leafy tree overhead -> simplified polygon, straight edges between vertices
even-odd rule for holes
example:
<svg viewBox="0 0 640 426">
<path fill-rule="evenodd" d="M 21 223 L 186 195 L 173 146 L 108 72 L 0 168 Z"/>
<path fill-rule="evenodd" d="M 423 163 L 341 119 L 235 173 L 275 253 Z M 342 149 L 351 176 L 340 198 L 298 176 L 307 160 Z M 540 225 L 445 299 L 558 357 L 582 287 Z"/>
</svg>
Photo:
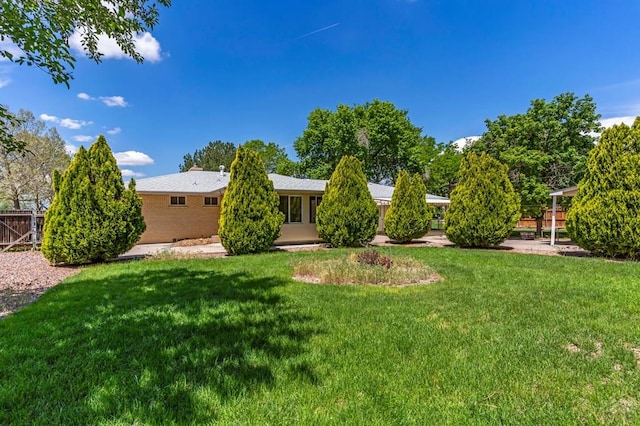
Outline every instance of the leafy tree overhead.
<svg viewBox="0 0 640 426">
<path fill-rule="evenodd" d="M 309 114 L 307 130 L 293 144 L 300 160 L 300 173 L 311 178 L 327 179 L 343 156 L 348 155 L 358 158 L 363 164 L 366 178 L 374 182 L 393 182 L 399 171 L 403 169 L 413 173 L 424 173 L 424 168 L 436 153 L 435 142 L 433 138 L 421 135 L 422 130 L 411 123 L 407 111 L 397 109 L 391 102 L 376 100 L 365 104 L 353 106 L 338 105 L 336 112 L 318 108 Z"/>
<path fill-rule="evenodd" d="M 352 156 L 345 156 L 341 160 L 326 185 L 322 201 L 318 206 L 316 218 L 318 232 L 321 238 L 329 243 L 334 247 L 354 247 L 361 246 L 370 242 L 376 234 L 379 214 L 377 206 L 370 193 L 361 163 L 358 159 Z"/>
<path fill-rule="evenodd" d="M 188 171 L 191 167 L 196 166 L 200 167 L 204 170 L 213 171 L 218 171 L 220 165 L 225 166 L 225 170 L 230 170 L 231 163 L 233 162 L 236 155 L 236 146 L 231 142 L 223 142 L 218 140 L 209 142 L 204 148 L 198 149 L 192 154 L 187 154 L 183 157 L 183 161 L 179 168 L 181 172 Z"/>
<path fill-rule="evenodd" d="M 69 46 L 69 39 L 77 30 L 88 56 L 96 62 L 100 62 L 102 56 L 98 48 L 98 36 L 105 34 L 114 40 L 124 53 L 138 62 L 142 62 L 145 58 L 135 49 L 134 36 L 138 33 L 153 29 L 158 22 L 159 6 L 169 7 L 172 0 L 111 0 L 107 2 L 99 0 L 54 1 L 15 0 L 3 0 L 0 4 L 0 41 L 11 41 L 21 53 L 17 55 L 6 47 L 0 50 L 0 56 L 20 65 L 35 66 L 50 75 L 54 83 L 69 85 L 75 61 Z M 7 151 L 20 150 L 25 147 L 15 143 L 6 127 L 0 124 L 0 143 Z M 6 107 L 0 105 L 0 123 L 11 117 Z"/>
<path fill-rule="evenodd" d="M 583 176 L 587 157 L 596 140 L 595 133 L 601 130 L 599 121 L 600 115 L 596 113 L 596 105 L 589 95 L 579 98 L 572 93 L 565 93 L 557 96 L 550 102 L 540 99 L 533 100 L 526 113 L 509 116 L 501 115 L 495 121 L 486 120 L 487 130 L 478 141 L 469 146 L 467 150 L 478 153 L 486 152 L 509 167 L 509 177 L 521 198 L 521 211 L 523 216 L 537 218 L 538 234 L 542 229 L 542 218 L 550 202 L 549 194 L 551 190 L 575 185 Z"/>
<path fill-rule="evenodd" d="M 51 181 L 54 169 L 63 170 L 67 168 L 71 159 L 65 148 L 65 143 L 54 128 L 48 129 L 43 121 L 36 119 L 30 111 L 20 110 L 16 115 L 18 122 L 8 123 L 7 129 L 14 139 L 25 145 L 26 152 L 9 151 L 4 147 L 0 145 L 0 200 L 4 200 L 15 209 L 22 209 L 33 208 L 41 210 L 48 206 L 52 201 L 53 195 Z"/>
<path fill-rule="evenodd" d="M 519 199 L 507 175 L 507 167 L 485 153 L 479 155 L 471 153 L 462 160 L 459 173 L 458 183 L 450 196 L 450 205 L 445 215 L 445 234 L 450 241 L 462 247 L 489 247 L 496 246 L 503 242 L 510 234 L 520 216 L 519 210 L 520 206 Z"/>
<path fill-rule="evenodd" d="M 566 225 L 571 238 L 581 247 L 591 251 L 596 254 L 617 257 L 640 258 L 640 116 L 630 128 L 623 124 L 604 130 L 598 143 L 589 156 L 585 175 L 579 184 L 579 189 L 568 212 Z"/>
<path fill-rule="evenodd" d="M 405 171 L 401 171 L 397 179 L 390 206 L 386 213 L 384 220 L 384 232 L 391 240 L 402 243 L 406 243 L 416 238 L 420 238 L 429 231 L 434 212 L 434 208 L 427 203 L 426 198 L 426 188 L 421 176 L 418 173 L 411 176 Z"/>
<path fill-rule="evenodd" d="M 459 169 L 463 154 L 456 149 L 456 146 L 451 143 L 449 144 L 438 144 L 438 153 L 429 163 L 427 167 L 427 180 L 426 178 L 427 191 L 432 194 L 448 197 L 456 182 Z"/>
<path fill-rule="evenodd" d="M 280 234 L 282 225 L 284 221 L 284 214 L 279 211 L 279 197 L 268 177 L 261 159 L 258 153 L 240 145 L 231 167 L 229 184 L 222 200 L 219 224 L 219 234 L 222 244 L 230 255 L 235 255 L 264 252 L 268 251 Z"/>
<path fill-rule="evenodd" d="M 116 161 L 104 137 L 100 136 L 87 152 L 82 146 L 76 154 L 68 169 L 61 175 L 58 171 L 54 171 L 53 185 L 55 194 L 52 204 L 45 214 L 44 235 L 41 249 L 43 254 L 51 263 L 80 264 L 107 260 L 115 257 L 133 247 L 146 227 L 142 214 L 142 203 L 135 191 L 135 180 L 131 180 L 129 188 L 125 189 Z"/>
<path fill-rule="evenodd" d="M 273 142 L 266 144 L 261 140 L 256 139 L 248 141 L 243 144 L 244 148 L 250 149 L 258 153 L 262 159 L 266 170 L 269 173 L 276 173 L 286 175 L 291 175 L 294 167 L 293 163 L 289 158 L 284 148 Z"/>
</svg>

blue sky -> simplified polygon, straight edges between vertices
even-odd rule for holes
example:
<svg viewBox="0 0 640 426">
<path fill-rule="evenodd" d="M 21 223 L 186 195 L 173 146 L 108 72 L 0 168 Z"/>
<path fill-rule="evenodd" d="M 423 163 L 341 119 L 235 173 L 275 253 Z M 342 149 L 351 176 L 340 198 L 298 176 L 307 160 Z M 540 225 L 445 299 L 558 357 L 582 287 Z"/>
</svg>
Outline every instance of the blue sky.
<svg viewBox="0 0 640 426">
<path fill-rule="evenodd" d="M 640 114 L 640 25 L 640 1 L 515 1 L 407 0 L 297 1 L 263 2 L 243 0 L 188 2 L 175 0 L 171 8 L 161 10 L 159 26 L 139 44 L 148 59 L 142 66 L 122 57 L 108 44 L 103 46 L 110 56 L 98 65 L 79 55 L 70 89 L 53 83 L 48 75 L 36 69 L 0 62 L 0 101 L 14 110 L 25 108 L 54 124 L 70 146 L 88 145 L 100 134 L 105 134 L 126 175 L 151 176 L 177 172 L 183 156 L 217 139 L 237 143 L 256 138 L 281 144 L 294 159 L 293 141 L 305 131 L 307 115 L 316 107 L 334 109 L 338 103 L 353 105 L 376 99 L 392 101 L 398 108 L 408 110 L 411 121 L 442 143 L 484 132 L 484 119 L 525 111 L 533 98 L 550 98 L 570 90 L 581 96 L 587 93 L 594 97 L 606 125 Z"/>
</svg>

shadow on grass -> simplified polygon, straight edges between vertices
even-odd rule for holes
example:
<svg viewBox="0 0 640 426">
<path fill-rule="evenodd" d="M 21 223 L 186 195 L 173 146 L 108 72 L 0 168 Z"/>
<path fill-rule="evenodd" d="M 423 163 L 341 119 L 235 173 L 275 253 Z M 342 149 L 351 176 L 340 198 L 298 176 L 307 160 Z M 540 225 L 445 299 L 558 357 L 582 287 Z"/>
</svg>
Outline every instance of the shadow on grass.
<svg viewBox="0 0 640 426">
<path fill-rule="evenodd" d="M 312 385 L 319 381 L 305 359 L 305 349 L 310 337 L 318 331 L 314 322 L 275 289 L 288 281 L 272 277 L 258 278 L 240 273 L 218 273 L 213 270 L 178 267 L 173 263 L 148 267 L 142 274 L 124 271 L 98 278 L 86 273 L 46 294 L 36 305 L 0 323 L 0 423 L 91 423 L 105 421 L 166 423 L 171 422 L 201 423 L 214 420 L 220 408 L 229 401 L 274 385 L 278 377 L 291 377 Z"/>
</svg>

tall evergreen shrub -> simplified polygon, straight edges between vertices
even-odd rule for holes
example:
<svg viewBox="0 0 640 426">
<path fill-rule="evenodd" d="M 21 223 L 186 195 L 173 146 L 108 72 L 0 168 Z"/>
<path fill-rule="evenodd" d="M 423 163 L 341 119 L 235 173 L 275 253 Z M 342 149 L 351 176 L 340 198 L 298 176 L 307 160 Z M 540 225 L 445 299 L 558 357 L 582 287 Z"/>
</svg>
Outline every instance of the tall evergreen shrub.
<svg viewBox="0 0 640 426">
<path fill-rule="evenodd" d="M 335 247 L 352 247 L 361 246 L 371 241 L 376 234 L 379 214 L 378 208 L 369 191 L 361 162 L 353 156 L 343 156 L 326 185 L 322 201 L 317 208 L 316 226 L 320 237 Z"/>
<path fill-rule="evenodd" d="M 107 260 L 116 257 L 133 247 L 146 227 L 142 213 L 142 203 L 135 190 L 135 182 L 132 178 L 128 189 L 125 188 L 120 171 L 105 138 L 101 135 L 88 151 L 81 147 L 75 155 L 71 164 L 62 176 L 55 172 L 53 182 L 55 195 L 50 207 L 46 212 L 43 232 L 42 253 L 52 263 L 80 264 Z"/>
<path fill-rule="evenodd" d="M 415 174 L 411 177 L 406 171 L 402 170 L 399 174 L 397 179 L 390 206 L 385 215 L 384 222 L 384 229 L 385 233 L 391 240 L 402 243 L 406 243 L 416 238 L 420 238 L 429 231 L 434 212 L 434 208 L 427 203 L 426 198 L 426 188 L 420 174 Z"/>
<path fill-rule="evenodd" d="M 640 116 L 631 127 L 624 124 L 614 126 L 603 132 L 597 145 L 591 150 L 587 162 L 587 169 L 584 177 L 579 184 L 578 191 L 567 214 L 566 227 L 571 238 L 581 247 L 599 255 L 640 259 Z"/>
<path fill-rule="evenodd" d="M 219 224 L 219 234 L 222 244 L 230 255 L 235 255 L 264 252 L 269 250 L 275 240 L 279 237 L 284 219 L 283 213 L 279 211 L 279 197 L 267 175 L 261 158 L 258 153 L 240 146 L 231 165 L 230 178 L 229 184 L 222 200 Z"/>
<path fill-rule="evenodd" d="M 448 239 L 457 245 L 464 247 L 490 247 L 498 245 L 508 238 L 511 232 L 520 216 L 520 201 L 507 175 L 507 167 L 485 153 L 478 155 L 472 153 L 462 160 L 459 172 L 457 185 L 450 195 L 450 205 L 448 210 L 445 214 L 445 233 Z"/>
</svg>

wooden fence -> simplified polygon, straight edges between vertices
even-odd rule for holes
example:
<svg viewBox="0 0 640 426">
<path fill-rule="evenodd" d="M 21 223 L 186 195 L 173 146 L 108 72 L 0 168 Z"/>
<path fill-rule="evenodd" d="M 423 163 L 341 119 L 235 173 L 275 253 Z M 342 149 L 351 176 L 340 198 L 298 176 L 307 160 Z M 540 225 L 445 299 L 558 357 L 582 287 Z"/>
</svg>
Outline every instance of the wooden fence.
<svg viewBox="0 0 640 426">
<path fill-rule="evenodd" d="M 15 246 L 24 246 L 31 245 L 35 248 L 42 240 L 42 230 L 44 222 L 44 212 L 25 210 L 10 210 L 8 211 L 0 211 L 0 251 L 5 251 Z"/>
<path fill-rule="evenodd" d="M 515 227 L 520 228 L 536 228 L 536 218 L 521 218 Z M 556 212 L 556 228 L 565 228 L 566 211 L 562 210 L 559 207 Z M 542 223 L 543 228 L 551 228 L 552 222 L 552 210 L 548 209 L 545 213 Z"/>
</svg>

